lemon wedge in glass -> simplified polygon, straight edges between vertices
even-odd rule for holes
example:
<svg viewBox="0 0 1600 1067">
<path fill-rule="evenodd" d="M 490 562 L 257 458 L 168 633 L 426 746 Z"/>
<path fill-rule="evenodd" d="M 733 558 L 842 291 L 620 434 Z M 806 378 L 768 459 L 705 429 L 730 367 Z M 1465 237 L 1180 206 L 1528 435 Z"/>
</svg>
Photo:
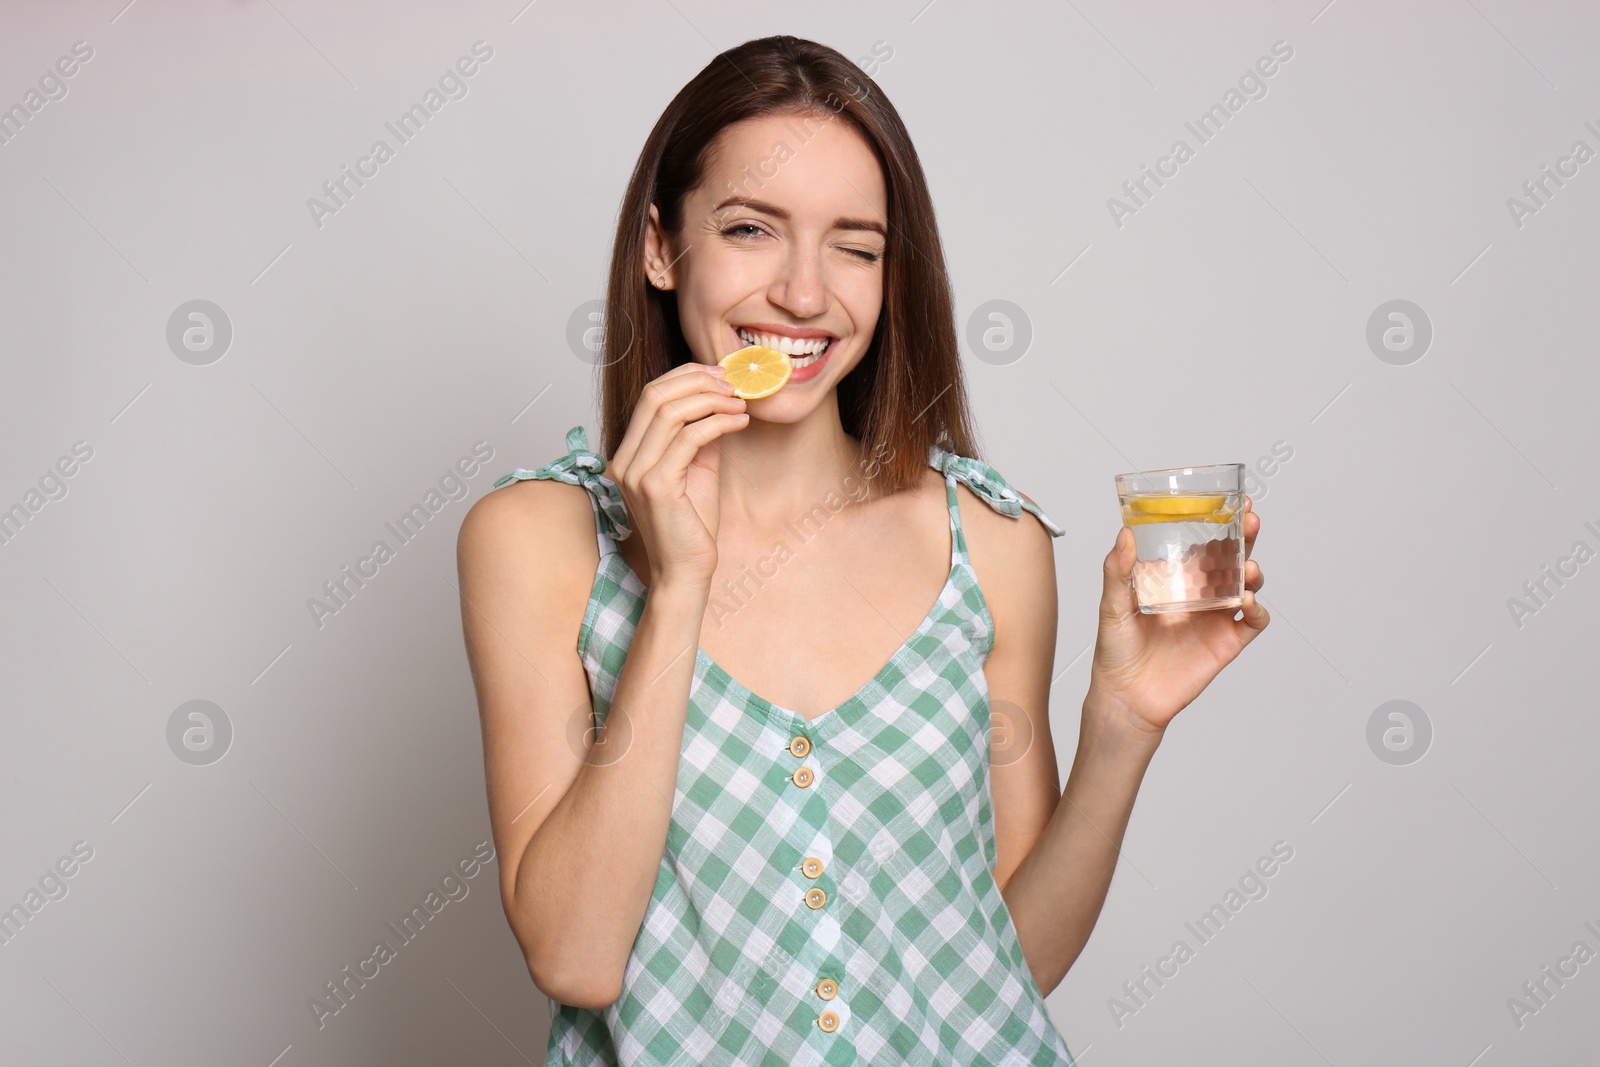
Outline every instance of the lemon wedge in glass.
<svg viewBox="0 0 1600 1067">
<path fill-rule="evenodd" d="M 1123 508 L 1123 520 L 1125 525 L 1176 521 L 1226 523 L 1234 518 L 1234 510 L 1225 507 L 1226 494 L 1160 494 L 1127 498 Z"/>
</svg>

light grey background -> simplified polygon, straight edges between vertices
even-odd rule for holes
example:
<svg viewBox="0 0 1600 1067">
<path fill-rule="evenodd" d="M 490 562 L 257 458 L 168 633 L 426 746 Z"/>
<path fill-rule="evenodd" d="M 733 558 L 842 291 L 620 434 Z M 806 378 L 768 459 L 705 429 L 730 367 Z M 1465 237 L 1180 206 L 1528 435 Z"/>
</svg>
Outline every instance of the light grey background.
<svg viewBox="0 0 1600 1067">
<path fill-rule="evenodd" d="M 646 133 L 672 94 L 720 49 L 777 31 L 815 38 L 853 57 L 893 50 L 875 76 L 909 123 L 936 198 L 961 324 L 990 299 L 1021 307 L 1033 336 L 1022 358 L 967 357 L 986 457 L 1070 531 L 1056 543 L 1061 613 L 1052 724 L 1064 774 L 1073 756 L 1104 555 L 1119 524 L 1111 475 L 1134 468 L 1291 456 L 1255 487 L 1272 628 L 1175 721 L 1149 772 L 1098 929 L 1049 1006 L 1084 1064 L 1565 1064 L 1593 1060 L 1600 962 L 1588 963 L 1519 1027 L 1507 1001 L 1599 927 L 1595 606 L 1600 587 L 1594 320 L 1600 161 L 1589 162 L 1519 227 L 1507 202 L 1581 140 L 1600 151 L 1600 16 L 1590 4 L 1326 0 L 1189 5 L 908 3 L 312 3 L 10 3 L 0 35 L 0 105 L 15 103 L 80 39 L 94 54 L 0 151 L 4 341 L 0 507 L 17 505 L 79 440 L 94 454 L 0 551 L 5 716 L 0 761 L 0 908 L 19 903 L 79 840 L 94 854 L 0 952 L 0 1060 L 11 1064 L 538 1064 L 549 1022 L 502 915 L 491 865 L 321 1030 L 307 1003 L 488 835 L 478 724 L 460 634 L 452 548 L 460 519 L 499 473 L 554 460 L 575 422 L 597 436 L 591 367 L 566 346 L 568 316 L 600 293 L 620 194 Z M 340 612 L 318 628 L 307 604 L 482 439 L 494 457 Z M 481 39 L 494 56 L 336 215 L 315 223 L 306 204 Z M 168 348 L 168 317 L 197 298 L 223 308 L 234 334 L 224 358 L 197 367 Z M 1433 726 L 1425 758 L 1397 767 L 1368 748 L 1368 719 L 1388 700 L 1413 701 Z M 195 767 L 169 748 L 168 720 L 192 699 L 219 705 L 234 731 L 224 759 Z M 1392 299 L 1423 308 L 1434 336 L 1423 358 L 1395 366 L 1367 345 L 1368 318 Z M 1295 853 L 1208 945 L 1186 930 L 1280 840 Z M 1294 53 L 1207 145 L 1185 129 L 1280 40 Z M 1106 202 L 1181 137 L 1196 155 L 1119 227 Z M 1108 1002 L 1182 938 L 1195 956 L 1119 1025 Z M 1519 625 L 1508 603 L 1581 542 L 1587 562 Z"/>
</svg>

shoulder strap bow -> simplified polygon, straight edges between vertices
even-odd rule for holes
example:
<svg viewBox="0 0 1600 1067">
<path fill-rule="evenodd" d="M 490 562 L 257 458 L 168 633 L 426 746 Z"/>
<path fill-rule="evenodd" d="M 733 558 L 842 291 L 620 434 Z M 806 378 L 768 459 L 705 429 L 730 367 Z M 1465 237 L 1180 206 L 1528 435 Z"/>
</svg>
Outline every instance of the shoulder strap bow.
<svg viewBox="0 0 1600 1067">
<path fill-rule="evenodd" d="M 1036 515 L 1053 537 L 1063 536 L 1065 530 L 1045 515 L 1037 505 L 1023 499 L 996 469 L 983 461 L 950 452 L 934 444 L 930 449 L 929 461 L 932 466 L 964 483 L 998 511 L 1011 517 L 1020 517 L 1024 509 Z"/>
<path fill-rule="evenodd" d="M 598 502 L 602 525 L 608 527 L 605 532 L 614 540 L 625 540 L 632 532 L 620 491 L 612 480 L 603 476 L 606 465 L 604 457 L 589 449 L 585 429 L 580 425 L 570 428 L 566 435 L 567 454 L 553 462 L 535 470 L 517 469 L 494 481 L 493 489 L 513 480 L 540 479 L 554 480 L 581 486 L 591 493 Z"/>
</svg>

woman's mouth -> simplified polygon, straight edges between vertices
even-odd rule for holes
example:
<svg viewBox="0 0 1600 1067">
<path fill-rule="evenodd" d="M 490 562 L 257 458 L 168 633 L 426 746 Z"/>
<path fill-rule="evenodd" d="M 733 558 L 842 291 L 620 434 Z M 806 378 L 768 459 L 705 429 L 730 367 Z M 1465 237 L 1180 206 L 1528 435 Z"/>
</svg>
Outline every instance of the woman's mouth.
<svg viewBox="0 0 1600 1067">
<path fill-rule="evenodd" d="M 819 338 L 795 338 L 780 334 L 775 334 L 736 328 L 739 339 L 746 345 L 757 345 L 781 352 L 789 356 L 792 367 L 791 381 L 802 381 L 812 376 L 812 373 L 800 373 L 820 365 L 826 358 L 837 339 L 831 336 Z"/>
</svg>

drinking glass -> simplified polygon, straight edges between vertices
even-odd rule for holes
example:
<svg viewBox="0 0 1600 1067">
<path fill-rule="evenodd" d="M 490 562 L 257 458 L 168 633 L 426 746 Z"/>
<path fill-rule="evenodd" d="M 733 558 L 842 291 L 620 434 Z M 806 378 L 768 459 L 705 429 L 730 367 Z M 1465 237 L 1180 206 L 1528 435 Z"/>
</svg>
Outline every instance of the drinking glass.
<svg viewBox="0 0 1600 1067">
<path fill-rule="evenodd" d="M 1242 462 L 1168 468 L 1115 475 L 1124 526 L 1131 528 L 1138 551 L 1132 578 L 1140 611 L 1144 614 L 1242 607 L 1244 564 Z"/>
</svg>

